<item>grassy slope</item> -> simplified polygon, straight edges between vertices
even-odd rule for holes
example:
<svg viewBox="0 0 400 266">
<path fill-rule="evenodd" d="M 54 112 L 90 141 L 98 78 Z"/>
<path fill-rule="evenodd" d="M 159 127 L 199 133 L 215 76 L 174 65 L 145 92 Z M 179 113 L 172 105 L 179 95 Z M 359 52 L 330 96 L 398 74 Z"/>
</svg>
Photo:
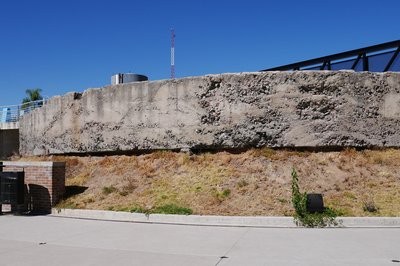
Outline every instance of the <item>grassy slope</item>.
<svg viewBox="0 0 400 266">
<path fill-rule="evenodd" d="M 74 157 L 62 157 L 58 156 L 20 159 L 67 161 L 67 186 L 83 186 L 88 187 L 83 193 L 72 196 L 60 203 L 58 207 L 116 210 L 126 210 L 134 208 L 148 209 L 171 203 L 192 209 L 195 214 L 236 215 L 292 215 L 294 211 L 291 205 L 291 170 L 294 166 L 298 172 L 301 191 L 323 193 L 326 205 L 340 210 L 346 216 L 400 216 L 400 150 L 364 151 L 347 150 L 340 152 L 320 152 L 316 153 L 304 152 L 276 151 L 269 149 L 254 149 L 240 154 L 221 152 L 213 154 L 207 153 L 190 156 L 184 153 L 160 152 L 138 156 Z M 375 204 L 380 209 L 375 213 L 365 212 L 363 208 L 365 203 Z"/>
</svg>

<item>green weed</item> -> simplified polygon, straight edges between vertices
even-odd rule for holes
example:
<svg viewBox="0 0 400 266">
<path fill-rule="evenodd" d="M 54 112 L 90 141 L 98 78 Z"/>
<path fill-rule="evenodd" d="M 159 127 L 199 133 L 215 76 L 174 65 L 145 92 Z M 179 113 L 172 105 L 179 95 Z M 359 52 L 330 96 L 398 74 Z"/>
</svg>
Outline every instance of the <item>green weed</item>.
<svg viewBox="0 0 400 266">
<path fill-rule="evenodd" d="M 240 188 L 242 188 L 249 185 L 249 183 L 245 180 L 241 180 L 237 183 L 237 187 Z"/>
<path fill-rule="evenodd" d="M 169 214 L 170 214 L 191 215 L 193 212 L 193 210 L 189 208 L 182 207 L 174 204 L 166 204 L 168 205 L 164 205 L 153 208 L 155 209 L 150 210 L 150 213 Z"/>
<path fill-rule="evenodd" d="M 104 195 L 108 195 L 116 191 L 117 191 L 117 187 L 116 189 L 115 187 L 111 185 L 112 186 L 106 186 L 102 188 L 102 192 Z"/>
<path fill-rule="evenodd" d="M 297 224 L 307 227 L 324 227 L 338 224 L 335 220 L 338 214 L 335 210 L 330 208 L 326 208 L 322 213 L 311 213 L 307 211 L 307 193 L 301 193 L 299 189 L 297 172 L 293 167 L 292 172 L 292 200 L 293 206 L 295 210 L 295 214 L 294 218 Z"/>
<path fill-rule="evenodd" d="M 214 196 L 217 200 L 221 202 L 223 201 L 230 196 L 231 192 L 231 190 L 229 189 L 225 189 L 221 191 L 215 190 L 214 192 Z"/>
</svg>

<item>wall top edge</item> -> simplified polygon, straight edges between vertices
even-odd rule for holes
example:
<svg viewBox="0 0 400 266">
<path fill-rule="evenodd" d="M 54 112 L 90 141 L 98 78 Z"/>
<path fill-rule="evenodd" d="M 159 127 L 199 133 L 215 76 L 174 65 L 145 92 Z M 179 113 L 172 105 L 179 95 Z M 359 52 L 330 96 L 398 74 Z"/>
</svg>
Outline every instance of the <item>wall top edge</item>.
<svg viewBox="0 0 400 266">
<path fill-rule="evenodd" d="M 13 161 L 3 161 L 3 166 L 25 167 L 32 166 L 52 167 L 61 167 L 65 166 L 66 163 L 64 162 L 35 162 Z"/>
</svg>

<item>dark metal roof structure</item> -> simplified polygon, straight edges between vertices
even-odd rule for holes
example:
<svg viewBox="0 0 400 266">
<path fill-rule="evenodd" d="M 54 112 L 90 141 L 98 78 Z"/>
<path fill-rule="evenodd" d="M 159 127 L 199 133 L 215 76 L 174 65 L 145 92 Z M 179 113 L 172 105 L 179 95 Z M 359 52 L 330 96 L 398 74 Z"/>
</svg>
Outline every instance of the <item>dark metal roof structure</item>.
<svg viewBox="0 0 400 266">
<path fill-rule="evenodd" d="M 359 71 L 384 72 L 389 71 L 400 71 L 400 40 L 389 42 L 367 47 L 331 55 L 308 60 L 273 68 L 262 70 L 260 71 L 279 71 L 302 70 L 342 70 L 346 69 L 350 70 Z"/>
</svg>

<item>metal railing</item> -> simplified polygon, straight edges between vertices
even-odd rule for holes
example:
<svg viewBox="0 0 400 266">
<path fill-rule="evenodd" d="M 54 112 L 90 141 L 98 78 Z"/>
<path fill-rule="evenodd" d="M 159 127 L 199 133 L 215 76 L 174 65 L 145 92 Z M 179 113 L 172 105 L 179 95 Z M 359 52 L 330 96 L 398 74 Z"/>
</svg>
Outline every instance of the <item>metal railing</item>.
<svg viewBox="0 0 400 266">
<path fill-rule="evenodd" d="M 304 70 L 343 70 L 345 69 L 357 71 L 369 71 L 373 72 L 400 71 L 400 40 L 389 42 L 363 48 L 340 53 L 313 59 L 299 62 L 278 67 L 262 70 L 260 71 L 281 71 Z"/>
<path fill-rule="evenodd" d="M 0 106 L 0 123 L 5 123 L 18 122 L 20 119 L 20 117 L 33 111 L 34 110 L 43 106 L 46 104 L 46 99 L 41 99 L 43 100 L 34 101 L 16 105 Z"/>
</svg>

